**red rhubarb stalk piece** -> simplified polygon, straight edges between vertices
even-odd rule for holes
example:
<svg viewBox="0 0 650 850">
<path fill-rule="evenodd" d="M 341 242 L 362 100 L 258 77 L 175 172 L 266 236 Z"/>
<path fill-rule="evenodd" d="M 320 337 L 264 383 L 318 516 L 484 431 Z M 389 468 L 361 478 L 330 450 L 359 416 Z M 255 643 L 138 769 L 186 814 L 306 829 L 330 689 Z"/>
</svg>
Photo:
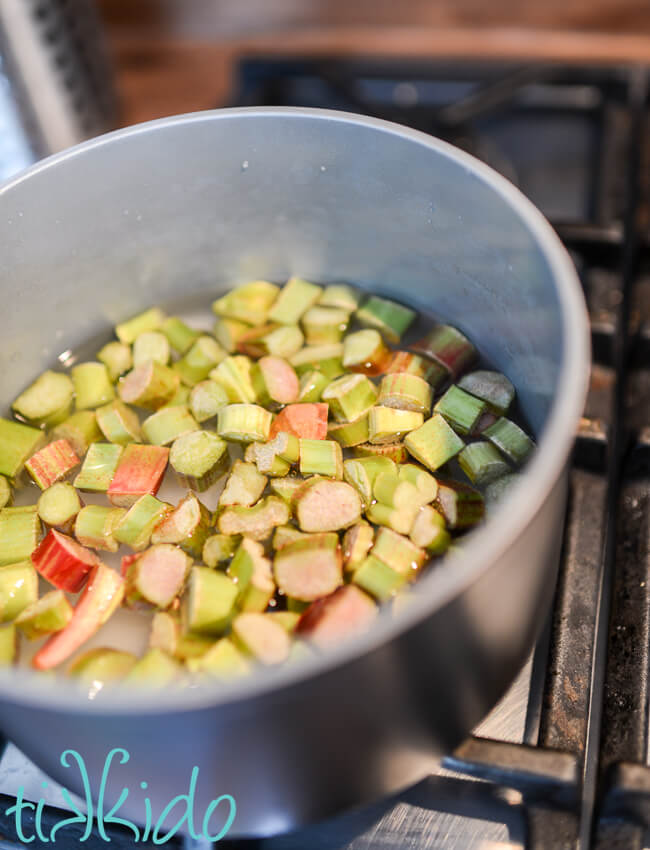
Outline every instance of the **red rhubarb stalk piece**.
<svg viewBox="0 0 650 850">
<path fill-rule="evenodd" d="M 83 593 L 74 609 L 71 620 L 66 627 L 52 636 L 33 657 L 32 666 L 39 670 L 48 670 L 61 664 L 86 642 L 109 618 L 120 604 L 124 591 L 124 579 L 113 569 L 99 562 L 93 570 Z"/>
<path fill-rule="evenodd" d="M 142 496 L 148 494 L 155 496 L 161 484 L 166 468 L 169 456 L 169 447 L 136 444 L 128 444 L 121 457 L 107 493 L 109 499 L 112 504 L 122 507 L 130 507 Z"/>
<path fill-rule="evenodd" d="M 82 588 L 91 569 L 100 562 L 93 551 L 82 546 L 70 537 L 54 529 L 51 529 L 31 555 L 32 562 L 37 571 L 52 584 L 59 589 L 73 593 L 78 592 Z"/>
<path fill-rule="evenodd" d="M 60 439 L 49 444 L 34 454 L 25 465 L 29 473 L 38 486 L 43 490 L 64 479 L 74 468 L 80 464 L 80 460 L 69 443 L 66 439 Z"/>
<path fill-rule="evenodd" d="M 290 433 L 300 438 L 309 439 L 327 439 L 328 403 L 298 403 L 288 405 L 280 412 L 271 425 L 269 439 L 273 439 L 277 434 L 283 431 Z"/>
<path fill-rule="evenodd" d="M 338 589 L 332 594 L 314 602 L 304 611 L 296 629 L 296 634 L 306 638 L 316 645 L 322 648 L 335 644 L 350 636 L 366 629 L 378 614 L 378 608 L 369 596 L 354 585 L 346 585 Z"/>
</svg>

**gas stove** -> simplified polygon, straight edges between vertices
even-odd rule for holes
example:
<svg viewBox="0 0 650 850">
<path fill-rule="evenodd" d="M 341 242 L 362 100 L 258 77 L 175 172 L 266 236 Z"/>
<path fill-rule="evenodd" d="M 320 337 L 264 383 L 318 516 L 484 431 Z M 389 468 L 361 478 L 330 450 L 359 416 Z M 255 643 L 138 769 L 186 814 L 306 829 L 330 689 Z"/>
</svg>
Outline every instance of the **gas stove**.
<svg viewBox="0 0 650 850">
<path fill-rule="evenodd" d="M 259 840 L 219 842 L 236 850 L 357 850 L 400 848 L 407 850 L 506 850 L 513 847 L 529 850 L 639 850 L 650 845 L 650 770 L 648 754 L 648 678 L 650 630 L 650 147 L 647 71 L 630 67 L 597 68 L 464 62 L 458 64 L 291 57 L 282 59 L 258 56 L 239 60 L 231 105 L 285 105 L 329 107 L 382 117 L 440 136 L 478 156 L 510 179 L 547 215 L 572 255 L 581 276 L 590 313 L 594 356 L 590 393 L 575 446 L 560 573 L 551 617 L 529 660 L 504 699 L 459 748 L 427 779 L 398 795 L 288 835 Z M 58 787 L 50 782 L 44 793 L 41 772 L 9 743 L 0 764 L 0 811 L 9 805 L 18 785 L 24 785 L 27 800 L 46 796 L 44 819 L 59 820 L 65 807 Z M 18 846 L 11 822 L 0 817 L 0 849 Z M 131 833 L 109 832 L 114 848 L 132 847 Z M 166 846 L 200 850 L 201 844 L 169 841 Z M 98 849 L 106 842 L 94 835 L 84 846 Z"/>
</svg>

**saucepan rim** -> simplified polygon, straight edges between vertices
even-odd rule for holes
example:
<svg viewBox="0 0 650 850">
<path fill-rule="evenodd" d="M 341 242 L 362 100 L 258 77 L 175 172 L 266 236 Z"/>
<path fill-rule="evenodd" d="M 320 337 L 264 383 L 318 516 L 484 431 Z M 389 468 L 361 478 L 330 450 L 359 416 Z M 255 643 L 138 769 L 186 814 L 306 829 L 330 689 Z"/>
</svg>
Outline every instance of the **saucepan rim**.
<svg viewBox="0 0 650 850">
<path fill-rule="evenodd" d="M 176 126 L 234 120 L 283 119 L 337 122 L 356 125 L 388 134 L 421 146 L 456 163 L 492 189 L 514 210 L 536 241 L 550 267 L 561 315 L 563 342 L 562 364 L 552 407 L 536 451 L 520 480 L 486 523 L 469 537 L 460 552 L 448 558 L 447 564 L 420 577 L 412 602 L 395 615 L 384 609 L 371 629 L 326 653 L 274 670 L 261 670 L 233 682 L 152 692 L 116 689 L 96 701 L 85 700 L 74 684 L 54 688 L 35 673 L 19 669 L 0 672 L 0 699 L 74 713 L 126 714 L 159 713 L 207 708 L 276 694 L 279 699 L 281 691 L 350 663 L 386 644 L 433 614 L 493 566 L 520 537 L 548 497 L 566 465 L 587 392 L 590 356 L 589 328 L 584 301 L 577 274 L 567 252 L 545 217 L 513 184 L 476 158 L 437 138 L 392 122 L 339 111 L 288 107 L 247 107 L 222 109 L 180 115 L 139 124 L 100 136 L 47 158 L 0 186 L 0 212 L 3 197 L 26 181 L 37 179 L 39 174 L 90 151 L 144 134 L 154 135 Z"/>
</svg>

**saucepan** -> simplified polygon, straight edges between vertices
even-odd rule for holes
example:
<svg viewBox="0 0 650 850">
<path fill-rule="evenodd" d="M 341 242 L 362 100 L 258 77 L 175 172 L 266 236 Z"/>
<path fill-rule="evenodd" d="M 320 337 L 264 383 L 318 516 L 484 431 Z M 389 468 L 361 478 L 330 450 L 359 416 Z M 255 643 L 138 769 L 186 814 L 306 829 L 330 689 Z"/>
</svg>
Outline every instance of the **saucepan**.
<svg viewBox="0 0 650 850">
<path fill-rule="evenodd" d="M 453 748 L 499 699 L 522 665 L 545 619 L 554 590 L 567 487 L 567 461 L 587 388 L 589 351 L 585 305 L 571 260 L 543 217 L 510 183 L 470 156 L 434 138 L 384 121 L 322 110 L 252 108 L 204 112 L 147 123 L 103 136 L 48 159 L 0 188 L 0 291 L 4 305 L 0 349 L 0 397 L 8 403 L 65 349 L 105 335 L 115 323 L 148 306 L 216 296 L 237 283 L 260 278 L 281 282 L 293 274 L 318 282 L 345 281 L 400 300 L 459 327 L 515 385 L 522 413 L 537 437 L 538 448 L 524 475 L 486 523 L 465 539 L 459 551 L 424 574 L 411 603 L 396 613 L 384 612 L 370 631 L 324 654 L 227 684 L 86 700 L 67 683 L 18 671 L 5 671 L 0 679 L 0 729 L 38 765 L 69 789 L 115 802 L 126 788 L 119 815 L 143 824 L 147 805 L 156 813 L 193 783 L 192 802 L 198 814 L 223 794 L 237 801 L 230 835 L 259 836 L 280 832 L 403 787 L 425 776 L 441 755 Z M 118 752 L 101 782 L 110 751 Z"/>
</svg>

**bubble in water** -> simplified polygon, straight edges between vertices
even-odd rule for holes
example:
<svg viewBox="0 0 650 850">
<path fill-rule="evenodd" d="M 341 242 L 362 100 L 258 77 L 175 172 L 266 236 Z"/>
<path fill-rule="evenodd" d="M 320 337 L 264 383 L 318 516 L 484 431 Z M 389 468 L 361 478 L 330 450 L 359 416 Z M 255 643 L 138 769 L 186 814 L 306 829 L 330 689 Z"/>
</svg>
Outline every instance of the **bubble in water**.
<svg viewBox="0 0 650 850">
<path fill-rule="evenodd" d="M 321 172 L 325 172 L 326 170 L 326 166 L 321 164 L 320 169 Z"/>
<path fill-rule="evenodd" d="M 249 161 L 248 160 L 244 160 L 241 165 L 241 169 L 244 170 L 246 170 L 247 169 L 249 165 Z"/>
</svg>

